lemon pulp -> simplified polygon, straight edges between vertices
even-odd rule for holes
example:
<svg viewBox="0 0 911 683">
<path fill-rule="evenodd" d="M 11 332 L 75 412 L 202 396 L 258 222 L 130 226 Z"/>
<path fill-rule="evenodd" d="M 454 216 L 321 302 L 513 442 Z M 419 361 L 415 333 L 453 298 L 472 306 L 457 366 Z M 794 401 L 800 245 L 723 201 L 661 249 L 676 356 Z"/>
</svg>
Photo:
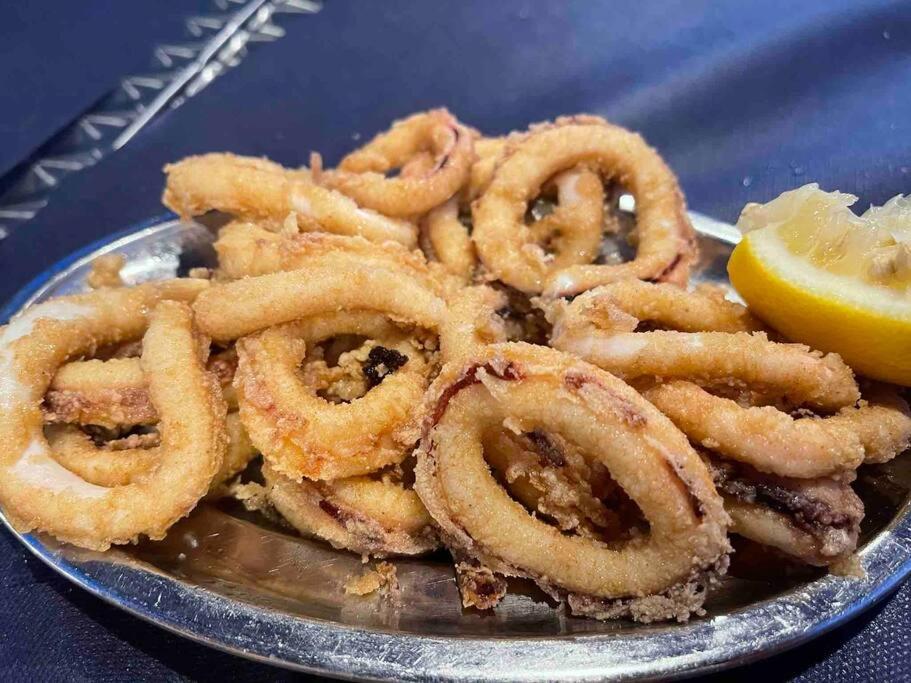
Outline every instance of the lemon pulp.
<svg viewBox="0 0 911 683">
<path fill-rule="evenodd" d="M 786 193 L 764 205 L 747 205 L 738 224 L 745 236 L 732 255 L 727 268 L 733 285 L 758 316 L 792 339 L 821 350 L 839 353 L 857 372 L 878 379 L 911 386 L 911 201 L 899 196 L 858 216 L 849 209 L 857 198 L 843 193 L 825 193 L 814 184 Z"/>
</svg>

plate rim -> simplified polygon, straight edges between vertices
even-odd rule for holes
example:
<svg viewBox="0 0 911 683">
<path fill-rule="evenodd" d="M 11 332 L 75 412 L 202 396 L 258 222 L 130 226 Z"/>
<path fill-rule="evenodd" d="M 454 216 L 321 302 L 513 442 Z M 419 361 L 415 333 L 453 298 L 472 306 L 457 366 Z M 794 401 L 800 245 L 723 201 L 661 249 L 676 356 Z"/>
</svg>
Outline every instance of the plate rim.
<svg viewBox="0 0 911 683">
<path fill-rule="evenodd" d="M 842 590 L 850 598 L 839 611 L 821 615 L 809 628 L 789 634 L 784 621 L 759 650 L 740 640 L 728 653 L 709 648 L 687 656 L 679 650 L 660 661 L 590 664 L 609 650 L 679 638 L 731 621 L 739 621 L 769 605 L 784 604 L 791 594 L 818 592 L 830 587 L 846 589 L 856 580 L 826 575 L 807 585 L 721 616 L 698 619 L 683 625 L 672 625 L 660 634 L 619 633 L 517 638 L 434 636 L 360 628 L 262 608 L 160 572 L 148 565 L 120 565 L 113 561 L 72 562 L 42 543 L 39 535 L 18 533 L 0 511 L 0 521 L 32 554 L 59 575 L 107 603 L 177 635 L 230 654 L 292 670 L 347 679 L 454 680 L 539 680 L 557 677 L 567 680 L 679 678 L 719 671 L 755 662 L 801 645 L 836 628 L 882 601 L 911 574 L 911 501 L 906 501 L 893 520 L 860 551 L 863 558 L 884 555 L 888 546 L 897 545 L 902 557 L 863 591 Z M 294 636 L 293 652 L 284 647 L 275 650 L 243 644 L 245 633 L 192 629 L 182 623 L 172 606 L 143 605 L 140 595 L 128 589 L 144 584 L 137 577 L 172 591 L 182 609 L 231 612 L 235 621 L 243 615 L 262 629 L 272 627 L 273 633 L 257 633 L 259 646 L 266 645 L 268 637 Z M 162 214 L 88 244 L 32 278 L 0 308 L 0 322 L 7 320 L 42 290 L 97 253 L 114 249 L 125 240 L 132 241 L 138 233 L 164 231 L 177 222 L 173 214 Z M 429 658 L 430 665 L 414 666 L 413 659 L 423 661 L 425 654 L 456 645 L 479 652 L 487 667 L 458 662 L 460 668 L 440 669 L 447 661 Z M 734 227 L 693 211 L 689 212 L 697 231 L 720 241 L 735 244 L 739 234 Z M 339 648 L 347 638 L 384 655 L 370 660 L 353 658 Z M 541 651 L 529 651 L 531 644 L 549 649 L 553 668 L 537 672 L 534 665 L 542 661 Z M 310 659 L 301 656 L 305 643 L 313 644 Z M 115 571 L 121 574 L 111 585 L 105 583 Z M 390 654 L 411 656 L 391 662 Z"/>
</svg>

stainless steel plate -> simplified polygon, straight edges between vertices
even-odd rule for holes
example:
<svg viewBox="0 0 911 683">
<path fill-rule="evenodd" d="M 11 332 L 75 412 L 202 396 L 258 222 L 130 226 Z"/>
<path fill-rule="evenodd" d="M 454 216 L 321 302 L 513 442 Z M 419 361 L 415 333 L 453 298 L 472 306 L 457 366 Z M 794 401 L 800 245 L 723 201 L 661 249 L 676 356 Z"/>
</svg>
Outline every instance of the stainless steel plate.
<svg viewBox="0 0 911 683">
<path fill-rule="evenodd" d="M 403 595 L 399 604 L 372 597 L 347 597 L 342 588 L 349 575 L 362 570 L 359 558 L 292 535 L 227 504 L 202 506 L 173 528 L 165 540 L 99 554 L 63 545 L 43 535 L 17 535 L 30 551 L 67 578 L 105 600 L 183 636 L 241 655 L 296 669 L 343 677 L 406 680 L 590 680 L 668 677 L 725 667 L 761 658 L 810 639 L 861 612 L 894 588 L 911 571 L 911 458 L 905 456 L 887 465 L 861 469 L 857 487 L 867 506 L 861 553 L 866 578 L 852 579 L 818 575 L 760 580 L 728 578 L 707 604 L 709 616 L 684 625 L 642 625 L 622 622 L 604 623 L 571 617 L 547 602 L 533 587 L 516 583 L 502 605 L 490 615 L 461 609 L 450 567 L 443 557 L 396 562 Z M 211 233 L 202 226 L 162 222 L 137 230 L 103 246 L 97 244 L 37 279 L 0 313 L 3 320 L 24 305 L 81 289 L 90 258 L 114 250 L 128 256 L 127 279 L 136 282 L 184 273 L 190 267 L 212 263 Z M 738 234 L 732 227 L 693 213 L 702 253 L 696 281 L 726 282 L 725 263 Z"/>
</svg>

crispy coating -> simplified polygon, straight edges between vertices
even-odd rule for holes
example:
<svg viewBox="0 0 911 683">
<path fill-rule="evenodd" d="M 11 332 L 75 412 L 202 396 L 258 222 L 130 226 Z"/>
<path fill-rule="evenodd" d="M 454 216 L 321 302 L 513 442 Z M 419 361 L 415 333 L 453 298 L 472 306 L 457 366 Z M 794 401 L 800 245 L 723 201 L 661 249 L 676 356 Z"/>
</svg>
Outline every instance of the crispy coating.
<svg viewBox="0 0 911 683">
<path fill-rule="evenodd" d="M 623 606 L 612 615 L 630 614 L 639 619 L 688 618 L 691 612 L 700 612 L 699 602 L 671 600 L 680 585 L 703 584 L 726 563 L 728 519 L 706 469 L 683 435 L 659 412 L 628 386 L 593 366 L 556 351 L 524 344 L 491 345 L 473 360 L 447 365 L 428 393 L 427 420 L 418 453 L 415 489 L 441 528 L 444 542 L 457 556 L 470 557 L 497 574 L 532 578 L 544 590 L 595 616 L 609 612 L 609 603 Z M 603 463 L 649 521 L 649 535 L 616 549 L 581 536 L 569 536 L 533 517 L 496 482 L 483 458 L 482 433 L 502 427 L 561 434 Z M 637 611 L 638 600 L 660 594 L 667 600 L 663 610 Z"/>
<path fill-rule="evenodd" d="M 743 312 L 737 312 L 735 304 L 693 293 L 672 294 L 671 287 L 625 282 L 601 287 L 579 296 L 570 303 L 556 302 L 547 310 L 554 327 L 551 342 L 554 347 L 579 356 L 628 381 L 646 378 L 685 379 L 707 387 L 748 388 L 769 401 L 779 401 L 788 406 L 804 406 L 829 412 L 855 404 L 860 396 L 852 371 L 837 354 L 820 354 L 803 345 L 772 342 L 763 332 L 733 331 L 754 326 L 753 320 Z M 634 331 L 642 321 L 655 322 L 690 331 Z M 627 296 L 635 289 L 646 291 L 649 287 L 654 294 L 654 304 L 639 296 Z M 728 331 L 696 331 L 719 327 Z"/>
<path fill-rule="evenodd" d="M 54 376 L 43 403 L 44 417 L 47 422 L 102 426 L 108 428 L 155 424 L 159 418 L 147 390 L 147 382 L 142 372 L 139 357 L 102 360 L 73 361 L 62 366 Z M 236 366 L 236 356 L 233 349 L 215 354 L 208 359 L 207 367 L 218 379 L 229 410 L 237 410 L 237 404 L 231 384 Z"/>
<path fill-rule="evenodd" d="M 379 268 L 400 268 L 442 296 L 461 285 L 437 264 L 427 263 L 420 253 L 392 242 L 376 244 L 357 237 L 348 237 L 324 233 L 280 234 L 265 229 L 255 224 L 234 221 L 222 228 L 214 245 L 219 261 L 219 273 L 228 280 L 305 268 L 315 265 L 331 265 L 336 258 L 338 269 L 346 268 L 354 258 L 363 266 L 374 265 Z"/>
<path fill-rule="evenodd" d="M 528 509 L 554 522 L 561 530 L 604 541 L 626 540 L 642 531 L 639 525 L 638 512 L 609 475 L 606 468 L 599 462 L 585 457 L 576 446 L 563 438 L 538 431 L 522 434 L 504 430 L 484 437 L 484 451 L 487 462 L 510 493 Z"/>
<path fill-rule="evenodd" d="M 161 457 L 157 448 L 160 444 L 157 434 L 143 434 L 142 440 L 130 438 L 130 443 L 118 443 L 116 448 L 98 448 L 87 434 L 74 425 L 59 424 L 48 427 L 45 433 L 53 453 L 53 458 L 65 468 L 90 484 L 107 488 L 128 485 L 139 481 L 156 467 Z"/>
<path fill-rule="evenodd" d="M 663 328 L 686 332 L 712 331 L 733 333 L 766 331 L 761 323 L 753 317 L 743 305 L 727 300 L 723 289 L 712 285 L 699 285 L 692 292 L 671 284 L 646 282 L 632 279 L 601 286 L 575 298 L 572 302 L 541 300 L 541 304 L 548 310 L 551 317 L 563 319 L 565 328 L 577 324 L 608 333 L 633 332 L 644 323 Z"/>
<path fill-rule="evenodd" d="M 486 189 L 492 179 L 495 168 L 506 150 L 509 138 L 505 137 L 479 137 L 475 139 L 474 148 L 477 157 L 471 167 L 469 181 L 463 191 L 464 198 L 468 204 L 478 198 Z"/>
<path fill-rule="evenodd" d="M 808 479 L 798 479 L 762 474 L 747 466 L 717 461 L 709 463 L 718 489 L 724 498 L 725 506 L 733 521 L 731 531 L 759 543 L 776 548 L 810 565 L 821 566 L 839 565 L 855 551 L 864 514 L 863 504 L 850 486 L 855 477 L 854 471 L 847 471 L 837 476 Z"/>
<path fill-rule="evenodd" d="M 911 411 L 907 402 L 902 398 L 894 387 L 876 384 L 864 388 L 862 400 L 857 408 L 848 407 L 841 410 L 828 420 L 841 424 L 854 431 L 859 439 L 864 451 L 864 463 L 871 464 L 888 462 L 911 447 Z"/>
<path fill-rule="evenodd" d="M 856 468 L 863 463 L 880 463 L 889 461 L 907 449 L 911 443 L 911 417 L 907 404 L 894 390 L 881 387 L 870 389 L 858 406 L 848 406 L 829 417 L 807 416 L 797 418 L 770 406 L 746 408 L 731 400 L 712 395 L 691 382 L 675 381 L 644 389 L 644 396 L 659 408 L 692 440 L 722 455 L 751 465 L 759 470 L 787 477 L 814 478 Z"/>
<path fill-rule="evenodd" d="M 348 310 L 368 310 L 384 312 L 391 317 L 423 328 L 437 330 L 445 312 L 445 302 L 433 291 L 403 268 L 392 266 L 386 268 L 361 261 L 356 255 L 340 253 L 324 257 L 314 257 L 306 270 L 280 272 L 212 285 L 207 296 L 198 298 L 194 305 L 197 321 L 202 331 L 218 341 L 230 341 L 266 328 L 329 311 Z"/>
<path fill-rule="evenodd" d="M 393 123 L 392 127 L 343 159 L 336 170 L 324 172 L 319 181 L 351 197 L 359 204 L 391 216 L 406 217 L 424 213 L 445 202 L 459 191 L 468 180 L 475 159 L 473 134 L 445 109 L 436 109 L 414 115 Z M 407 174 L 401 174 L 397 177 L 386 177 L 387 171 L 406 166 L 416 155 L 421 159 L 421 167 L 412 166 Z M 431 152 L 435 163 L 427 169 L 424 152 Z"/>
<path fill-rule="evenodd" d="M 477 262 L 474 245 L 469 234 L 468 228 L 461 222 L 459 216 L 460 202 L 458 197 L 454 197 L 429 212 L 421 221 L 420 243 L 423 250 L 429 257 L 438 261 L 452 274 L 464 282 L 469 282 L 473 276 Z"/>
<path fill-rule="evenodd" d="M 759 470 L 789 477 L 812 478 L 833 474 L 846 469 L 854 469 L 864 461 L 865 450 L 855 425 L 869 421 L 879 421 L 871 408 L 843 408 L 839 416 L 827 418 L 813 417 L 796 418 L 772 406 L 744 407 L 732 400 L 710 394 L 696 384 L 684 381 L 673 381 L 646 389 L 643 395 L 670 418 L 691 440 L 725 456 L 751 465 Z"/>
<path fill-rule="evenodd" d="M 887 462 L 911 445 L 911 409 L 895 388 L 858 381 L 839 356 L 784 342 L 716 287 L 685 288 L 698 251 L 675 174 L 640 136 L 595 116 L 565 117 L 501 137 L 484 137 L 442 108 L 408 116 L 328 170 L 315 152 L 307 170 L 231 154 L 194 155 L 167 167 L 163 203 L 185 218 L 217 210 L 233 217 L 218 233 L 216 269 L 190 269 L 200 277 L 126 288 L 120 274 L 125 258 L 113 253 L 95 259 L 85 283 L 93 292 L 36 305 L 0 331 L 0 508 L 17 530 L 38 530 L 89 549 L 161 537 L 200 501 L 230 494 L 277 522 L 361 556 L 416 556 L 444 547 L 450 552 L 464 607 L 490 610 L 503 599 L 510 577 L 529 579 L 576 616 L 649 622 L 702 615 L 706 594 L 727 569 L 730 532 L 836 574 L 854 558 L 865 508 L 851 487 L 859 464 Z M 632 225 L 632 213 L 609 210 L 627 190 L 636 198 L 635 228 L 627 238 L 636 255 L 627 263 L 604 235 Z M 384 565 L 350 584 L 355 595 L 373 591 L 394 568 Z M 263 485 L 238 475 L 261 452 Z"/>
<path fill-rule="evenodd" d="M 237 341 L 239 363 L 235 381 L 242 418 L 253 442 L 275 470 L 295 481 L 305 478 L 326 480 L 365 474 L 401 461 L 407 456 L 417 438 L 421 400 L 429 381 L 432 368 L 410 334 L 397 328 L 378 312 L 348 311 L 317 316 L 284 326 L 273 327 Z M 333 403 L 318 395 L 315 387 L 308 385 L 298 370 L 309 346 L 341 334 L 364 336 L 382 348 L 400 353 L 406 359 L 402 366 L 387 374 L 366 394 L 347 403 Z"/>
<path fill-rule="evenodd" d="M 509 304 L 505 294 L 490 287 L 480 285 L 462 289 L 450 300 L 447 314 L 440 330 L 440 345 L 443 362 L 458 361 L 475 354 L 481 347 L 494 343 L 507 341 L 507 330 L 505 322 L 498 312 Z"/>
<path fill-rule="evenodd" d="M 418 555 L 434 550 L 439 544 L 433 521 L 414 491 L 400 483 L 386 479 L 373 479 L 366 477 L 352 477 L 328 482 L 294 481 L 277 472 L 266 462 L 263 473 L 267 483 L 269 500 L 288 522 L 304 535 L 317 537 L 328 542 L 334 547 L 365 555 L 384 557 L 395 555 Z"/>
<path fill-rule="evenodd" d="M 556 187 L 557 203 L 552 212 L 532 223 L 528 228 L 536 243 L 546 248 L 550 270 L 558 270 L 574 265 L 592 263 L 598 256 L 604 230 L 605 212 L 605 191 L 599 175 L 582 165 L 556 174 L 552 181 Z"/>
<path fill-rule="evenodd" d="M 118 288 L 58 299 L 29 309 L 0 332 L 0 441 L 6 445 L 0 459 L 0 501 L 8 517 L 19 530 L 43 530 L 64 541 L 94 549 L 106 549 L 110 544 L 135 541 L 141 534 L 160 539 L 172 524 L 188 513 L 205 493 L 222 463 L 225 448 L 224 405 L 216 381 L 204 370 L 205 341 L 195 333 L 189 308 L 184 303 L 161 301 L 168 298 L 192 299 L 208 283 L 197 281 L 174 281 L 130 288 Z M 70 358 L 141 335 L 149 317 L 143 345 L 142 367 L 149 380 L 149 391 L 160 417 L 161 463 L 144 482 L 108 488 L 91 484 L 58 464 L 44 435 L 40 402 L 56 369 Z"/>
<path fill-rule="evenodd" d="M 158 416 L 149 396 L 138 358 L 122 358 L 122 359 L 75 361 L 62 366 L 54 377 L 44 401 L 44 418 L 51 423 L 68 423 L 97 425 L 109 428 L 126 425 L 148 425 L 156 422 Z"/>
<path fill-rule="evenodd" d="M 634 278 L 685 283 L 695 254 L 694 233 L 687 217 L 683 197 L 675 177 L 658 154 L 637 135 L 620 127 L 586 117 L 581 119 L 560 119 L 556 124 L 535 129 L 508 150 L 497 166 L 490 184 L 473 207 L 474 230 L 473 235 L 480 259 L 497 279 L 528 293 L 546 292 L 549 297 L 567 296 L 619 279 Z M 534 247 L 531 233 L 523 221 L 528 205 L 539 194 L 544 183 L 556 173 L 584 164 L 601 177 L 618 180 L 637 197 L 637 256 L 632 262 L 618 265 L 580 265 L 552 270 L 543 251 Z"/>
<path fill-rule="evenodd" d="M 396 241 L 413 248 L 417 238 L 417 229 L 412 223 L 392 218 L 358 206 L 353 200 L 340 193 L 313 183 L 306 172 L 291 171 L 268 160 L 216 153 L 189 157 L 165 167 L 167 182 L 162 201 L 169 208 L 185 219 L 215 210 L 253 221 L 265 221 L 281 225 L 290 214 L 297 228 L 306 232 L 316 231 L 359 236 L 375 242 Z"/>
<path fill-rule="evenodd" d="M 45 432 L 55 460 L 64 467 L 91 484 L 107 488 L 139 483 L 161 463 L 160 438 L 157 433 L 138 434 L 97 447 L 88 435 L 77 427 L 69 424 L 50 425 Z M 257 454 L 239 418 L 237 411 L 227 414 L 225 422 L 227 445 L 221 467 L 210 484 L 210 492 L 214 491 L 245 468 Z"/>
<path fill-rule="evenodd" d="M 91 262 L 91 268 L 86 278 L 86 284 L 93 289 L 99 289 L 113 287 L 119 287 L 124 285 L 121 275 L 121 271 L 125 263 L 125 258 L 122 254 L 112 253 L 99 256 Z"/>
</svg>

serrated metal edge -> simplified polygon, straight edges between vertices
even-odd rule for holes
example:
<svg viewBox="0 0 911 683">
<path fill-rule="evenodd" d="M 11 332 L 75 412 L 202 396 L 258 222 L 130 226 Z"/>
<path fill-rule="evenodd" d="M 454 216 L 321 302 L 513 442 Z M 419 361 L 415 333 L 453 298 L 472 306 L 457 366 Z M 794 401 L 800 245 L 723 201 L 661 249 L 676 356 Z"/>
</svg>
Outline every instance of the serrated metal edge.
<svg viewBox="0 0 911 683">
<path fill-rule="evenodd" d="M 285 30 L 277 23 L 291 16 L 317 13 L 323 4 L 319 0 L 212 0 L 212 11 L 203 15 L 194 15 L 185 19 L 185 40 L 158 44 L 152 50 L 152 68 L 146 72 L 124 76 L 118 85 L 91 108 L 37 149 L 35 153 L 0 179 L 0 240 L 25 226 L 47 205 L 53 191 L 64 177 L 92 166 L 109 153 L 127 144 L 141 130 L 164 111 L 178 107 L 188 98 L 197 94 L 216 78 L 238 64 L 259 45 L 272 42 L 284 36 Z"/>
</svg>

